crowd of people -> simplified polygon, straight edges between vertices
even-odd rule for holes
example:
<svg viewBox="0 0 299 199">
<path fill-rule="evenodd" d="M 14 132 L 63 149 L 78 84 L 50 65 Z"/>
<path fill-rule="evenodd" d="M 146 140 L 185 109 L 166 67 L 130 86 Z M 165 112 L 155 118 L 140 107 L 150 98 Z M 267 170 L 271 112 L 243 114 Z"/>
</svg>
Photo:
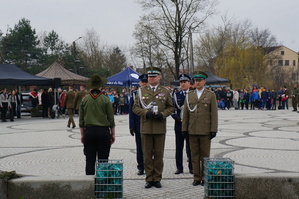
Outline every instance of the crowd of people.
<svg viewBox="0 0 299 199">
<path fill-rule="evenodd" d="M 73 108 L 73 114 L 78 114 L 80 101 L 83 96 L 89 91 L 86 89 L 84 84 L 80 84 L 80 89 L 74 89 L 74 85 L 69 85 L 69 90 L 63 90 L 60 88 L 58 88 L 56 94 L 52 88 L 37 89 L 35 87 L 29 94 L 29 98 L 30 104 L 28 105 L 29 111 L 33 109 L 37 109 L 41 110 L 41 117 L 46 118 L 55 118 L 55 113 L 53 107 L 55 105 L 57 105 L 60 114 L 70 114 L 65 110 Z M 7 117 L 11 122 L 15 121 L 15 118 L 21 118 L 21 108 L 23 101 L 22 93 L 19 93 L 18 90 L 8 90 L 5 88 L 0 91 L 0 102 L 1 122 L 7 122 Z M 102 91 L 109 99 L 113 107 L 114 115 L 124 115 L 128 114 L 129 110 L 129 93 L 125 87 L 120 92 L 110 87 L 104 87 Z M 74 94 L 73 99 L 69 100 L 65 100 L 67 93 L 70 92 L 70 87 Z"/>
<path fill-rule="evenodd" d="M 233 108 L 237 110 L 256 110 L 254 109 L 263 110 L 270 110 L 285 109 L 289 109 L 289 99 L 290 97 L 292 100 L 293 111 L 297 111 L 297 104 L 299 97 L 299 89 L 297 89 L 297 83 L 291 91 L 291 94 L 289 90 L 286 86 L 282 87 L 277 91 L 273 89 L 268 89 L 264 87 L 258 87 L 255 85 L 252 90 L 242 89 L 237 89 L 223 88 L 221 87 L 213 91 L 215 92 L 218 105 L 219 109 L 226 110 Z"/>
</svg>

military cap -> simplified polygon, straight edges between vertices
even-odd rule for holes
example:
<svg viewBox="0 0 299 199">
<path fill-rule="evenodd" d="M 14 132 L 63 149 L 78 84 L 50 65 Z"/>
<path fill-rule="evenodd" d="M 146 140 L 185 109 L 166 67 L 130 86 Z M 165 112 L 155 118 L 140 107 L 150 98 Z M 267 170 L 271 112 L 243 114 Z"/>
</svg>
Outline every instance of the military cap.
<svg viewBox="0 0 299 199">
<path fill-rule="evenodd" d="M 148 82 L 148 75 L 147 74 L 143 74 L 141 75 L 140 75 L 138 79 L 142 82 Z"/>
<path fill-rule="evenodd" d="M 100 75 L 95 74 L 94 75 L 93 74 L 89 80 L 88 79 L 86 85 L 87 87 L 92 89 L 96 89 L 100 88 L 100 87 L 105 85 L 107 82 L 108 81 L 107 78 L 103 77 L 98 76 Z"/>
<path fill-rule="evenodd" d="M 207 77 L 208 79 L 208 77 L 207 73 L 206 73 L 202 71 L 195 71 L 194 70 L 193 75 L 194 80 L 199 79 L 204 79 L 204 81 Z"/>
<path fill-rule="evenodd" d="M 74 88 L 74 85 L 70 84 L 71 85 L 67 85 L 69 86 L 67 87 Z"/>
<path fill-rule="evenodd" d="M 161 74 L 162 72 L 160 68 L 156 67 L 149 67 L 145 70 L 147 70 L 147 73 L 149 77 L 152 76 L 162 75 Z"/>
<path fill-rule="evenodd" d="M 190 82 L 191 81 L 191 77 L 190 76 L 185 74 L 181 74 L 181 76 L 180 74 L 178 80 L 181 81 L 189 81 Z"/>
</svg>

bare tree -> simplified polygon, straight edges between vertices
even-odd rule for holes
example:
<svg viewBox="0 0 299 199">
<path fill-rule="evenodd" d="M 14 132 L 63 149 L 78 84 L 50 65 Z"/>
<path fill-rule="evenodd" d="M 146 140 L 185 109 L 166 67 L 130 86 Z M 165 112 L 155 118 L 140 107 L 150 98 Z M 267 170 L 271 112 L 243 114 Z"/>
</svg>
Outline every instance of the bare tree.
<svg viewBox="0 0 299 199">
<path fill-rule="evenodd" d="M 92 29 L 90 30 L 86 30 L 86 32 L 84 36 L 83 37 L 83 45 L 81 46 L 82 50 L 82 55 L 84 62 L 88 68 L 95 70 L 99 70 L 103 69 L 104 63 L 104 55 L 105 47 L 103 44 L 101 47 L 100 43 L 100 39 L 99 35 L 95 32 L 96 31 Z"/>
<path fill-rule="evenodd" d="M 164 54 L 168 54 L 164 50 L 170 51 L 172 55 L 172 60 L 167 56 L 167 63 L 173 62 L 173 64 L 169 64 L 169 66 L 174 65 L 175 71 L 175 79 L 179 76 L 180 71 L 180 67 L 185 58 L 182 58 L 182 50 L 184 47 L 184 43 L 186 43 L 190 32 L 199 29 L 206 19 L 214 13 L 214 8 L 218 2 L 217 0 L 149 0 L 140 0 L 139 2 L 144 10 L 149 12 L 148 17 L 152 24 L 154 24 L 155 29 L 151 29 L 150 32 L 153 36 L 160 44 L 164 48 L 160 48 L 164 51 Z"/>
<path fill-rule="evenodd" d="M 262 48 L 270 47 L 278 45 L 276 37 L 273 35 L 272 34 L 270 30 L 268 29 L 258 30 L 260 29 L 256 27 L 250 31 L 250 38 L 252 41 L 254 46 L 264 47 Z"/>
<path fill-rule="evenodd" d="M 156 51 L 159 47 L 159 44 L 155 39 L 150 32 L 151 32 L 151 29 L 154 29 L 150 22 L 146 17 L 147 16 L 143 16 L 139 22 L 135 25 L 135 30 L 133 34 L 137 42 L 136 42 L 134 46 L 131 50 L 131 53 L 138 57 L 142 60 L 143 70 L 144 68 L 144 71 L 147 66 L 155 66 L 156 64 L 156 60 L 154 59 Z"/>
</svg>

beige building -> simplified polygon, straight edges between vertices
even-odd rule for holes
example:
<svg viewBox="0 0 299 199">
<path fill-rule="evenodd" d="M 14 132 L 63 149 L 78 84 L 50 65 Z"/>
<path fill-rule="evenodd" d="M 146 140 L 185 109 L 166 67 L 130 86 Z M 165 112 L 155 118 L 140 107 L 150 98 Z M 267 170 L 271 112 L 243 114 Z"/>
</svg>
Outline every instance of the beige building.
<svg viewBox="0 0 299 199">
<path fill-rule="evenodd" d="M 265 50 L 267 51 L 266 60 L 268 61 L 269 69 L 273 68 L 274 67 L 278 67 L 284 70 L 285 72 L 296 73 L 298 72 L 298 53 L 284 46 L 277 46 L 273 47 L 270 47 Z"/>
</svg>

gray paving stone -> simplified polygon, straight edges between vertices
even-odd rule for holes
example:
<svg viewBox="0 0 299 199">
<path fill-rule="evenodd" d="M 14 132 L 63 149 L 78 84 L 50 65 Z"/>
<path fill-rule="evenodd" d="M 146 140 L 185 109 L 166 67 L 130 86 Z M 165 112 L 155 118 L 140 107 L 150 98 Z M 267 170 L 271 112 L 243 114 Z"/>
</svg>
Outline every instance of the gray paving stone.
<svg viewBox="0 0 299 199">
<path fill-rule="evenodd" d="M 219 110 L 219 131 L 216 138 L 212 140 L 211 157 L 221 157 L 230 158 L 235 161 L 235 174 L 287 173 L 289 172 L 298 173 L 299 157 L 299 131 L 298 114 L 288 110 L 267 111 L 251 110 L 232 110 L 226 111 Z M 38 176 L 80 176 L 84 175 L 85 158 L 83 154 L 83 147 L 80 141 L 80 135 L 79 128 L 72 129 L 66 128 L 67 118 L 48 119 L 24 117 L 20 119 L 16 119 L 15 122 L 0 123 L 0 169 L 7 171 L 15 170 L 19 174 Z M 162 189 L 153 188 L 149 189 L 144 188 L 144 176 L 136 176 L 136 154 L 134 138 L 128 133 L 128 115 L 115 116 L 116 122 L 116 143 L 112 145 L 110 159 L 122 159 L 124 163 L 124 198 L 203 198 L 204 191 L 203 187 L 192 187 L 192 175 L 188 173 L 186 156 L 184 152 L 184 162 L 185 174 L 175 175 L 175 137 L 173 128 L 174 122 L 170 116 L 167 121 L 167 133 L 164 158 L 164 167 L 162 183 Z M 79 117 L 74 117 L 77 124 Z"/>
</svg>

